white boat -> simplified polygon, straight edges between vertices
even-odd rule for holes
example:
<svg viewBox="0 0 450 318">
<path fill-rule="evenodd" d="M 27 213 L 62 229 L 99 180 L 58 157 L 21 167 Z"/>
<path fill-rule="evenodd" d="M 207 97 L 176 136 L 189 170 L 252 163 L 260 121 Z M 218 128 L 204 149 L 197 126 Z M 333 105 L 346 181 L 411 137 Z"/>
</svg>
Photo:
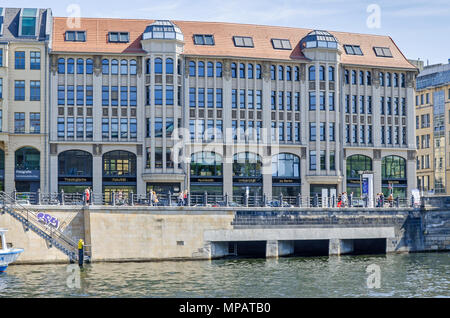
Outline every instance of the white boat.
<svg viewBox="0 0 450 318">
<path fill-rule="evenodd" d="M 0 229 L 0 272 L 5 272 L 9 264 L 15 261 L 24 250 L 20 248 L 8 248 L 6 241 L 5 232 L 7 232 L 7 229 Z"/>
</svg>

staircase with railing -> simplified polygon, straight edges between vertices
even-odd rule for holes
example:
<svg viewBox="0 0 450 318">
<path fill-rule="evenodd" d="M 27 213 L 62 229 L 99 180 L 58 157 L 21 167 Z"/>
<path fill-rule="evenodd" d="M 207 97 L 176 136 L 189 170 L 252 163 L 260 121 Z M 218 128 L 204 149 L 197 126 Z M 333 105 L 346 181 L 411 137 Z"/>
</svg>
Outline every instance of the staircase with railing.
<svg viewBox="0 0 450 318">
<path fill-rule="evenodd" d="M 58 249 L 68 256 L 70 261 L 74 262 L 78 260 L 78 247 L 76 242 L 71 238 L 64 234 L 59 228 L 55 228 L 49 225 L 45 224 L 37 217 L 36 212 L 30 210 L 13 198 L 4 192 L 0 192 L 0 200 L 1 204 L 0 209 L 2 214 L 7 213 L 24 225 L 26 231 L 31 230 L 48 242 L 50 247 L 54 247 Z"/>
</svg>

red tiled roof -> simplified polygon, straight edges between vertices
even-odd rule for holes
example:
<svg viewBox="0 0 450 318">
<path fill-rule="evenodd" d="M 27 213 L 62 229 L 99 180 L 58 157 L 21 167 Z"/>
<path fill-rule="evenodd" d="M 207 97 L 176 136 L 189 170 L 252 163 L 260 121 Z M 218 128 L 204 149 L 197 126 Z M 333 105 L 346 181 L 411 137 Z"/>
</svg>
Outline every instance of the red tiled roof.
<svg viewBox="0 0 450 318">
<path fill-rule="evenodd" d="M 264 59 L 277 60 L 301 60 L 305 59 L 299 47 L 300 40 L 313 30 L 296 28 L 229 23 L 211 22 L 171 21 L 182 30 L 184 37 L 184 54 L 192 56 L 208 56 Z M 54 22 L 52 51 L 57 52 L 119 54 L 145 54 L 140 43 L 145 28 L 156 20 L 117 19 L 103 18 L 81 18 L 80 28 L 70 29 L 65 22 L 67 18 L 55 17 Z M 397 68 L 416 69 L 407 60 L 390 37 L 385 36 L 328 31 L 337 38 L 341 46 L 345 44 L 359 45 L 363 52 L 364 56 L 348 55 L 344 51 L 341 57 L 341 63 L 346 64 Z M 66 30 L 86 30 L 86 42 L 69 42 L 64 40 Z M 108 33 L 112 31 L 120 31 L 129 32 L 130 43 L 108 43 Z M 199 45 L 193 45 L 193 34 L 214 34 L 215 46 Z M 232 36 L 252 36 L 254 44 L 254 48 L 234 47 Z M 290 39 L 293 50 L 277 50 L 272 48 L 271 38 Z M 373 51 L 374 46 L 390 48 L 393 58 L 377 57 Z"/>
</svg>

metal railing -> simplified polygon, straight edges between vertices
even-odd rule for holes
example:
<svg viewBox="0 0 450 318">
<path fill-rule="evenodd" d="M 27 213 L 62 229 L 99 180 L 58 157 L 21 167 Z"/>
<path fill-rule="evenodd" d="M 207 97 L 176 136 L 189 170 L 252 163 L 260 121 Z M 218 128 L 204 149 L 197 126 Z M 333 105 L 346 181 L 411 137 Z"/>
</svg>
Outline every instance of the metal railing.
<svg viewBox="0 0 450 318">
<path fill-rule="evenodd" d="M 222 206 L 241 207 L 291 207 L 314 208 L 330 208 L 351 207 L 366 208 L 370 207 L 379 208 L 400 208 L 413 207 L 417 208 L 423 206 L 425 201 L 428 205 L 435 204 L 433 199 L 423 197 L 420 203 L 412 197 L 408 199 L 399 197 L 389 200 L 386 198 L 374 198 L 371 205 L 367 197 L 352 197 L 351 195 L 341 201 L 339 197 L 332 196 L 325 199 L 319 194 L 308 196 L 288 196 L 280 195 L 276 196 L 260 195 L 246 195 L 248 194 L 230 196 L 229 194 L 222 195 L 215 193 L 193 194 L 187 194 L 186 198 L 180 198 L 179 194 L 165 193 L 160 193 L 155 195 L 151 193 L 142 194 L 115 192 L 104 193 L 90 192 L 89 201 L 84 193 L 65 193 L 62 191 L 58 193 L 24 192 L 13 192 L 11 195 L 12 200 L 23 205 L 35 204 L 39 205 L 82 205 L 137 206 L 207 206 L 218 207 Z"/>
<path fill-rule="evenodd" d="M 18 193 L 14 196 L 10 196 L 4 192 L 0 192 L 1 210 L 10 214 L 24 225 L 27 231 L 30 229 L 49 242 L 50 246 L 54 246 L 64 252 L 72 260 L 77 260 L 77 243 L 71 238 L 64 234 L 60 228 L 55 228 L 48 224 L 42 222 L 42 219 L 38 218 L 37 212 L 29 210 L 26 206 L 30 204 L 31 198 L 34 198 L 37 203 L 37 197 L 27 193 Z M 28 201 L 25 203 L 22 201 Z"/>
</svg>

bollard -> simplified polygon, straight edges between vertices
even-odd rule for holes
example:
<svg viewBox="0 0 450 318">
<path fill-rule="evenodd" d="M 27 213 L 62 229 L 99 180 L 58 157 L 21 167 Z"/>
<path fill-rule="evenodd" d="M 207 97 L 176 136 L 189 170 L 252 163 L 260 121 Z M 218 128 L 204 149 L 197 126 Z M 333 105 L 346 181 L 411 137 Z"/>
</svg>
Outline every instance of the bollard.
<svg viewBox="0 0 450 318">
<path fill-rule="evenodd" d="M 336 197 L 333 195 L 331 199 L 332 199 L 332 207 L 335 208 L 336 206 Z"/>
<path fill-rule="evenodd" d="M 36 195 L 36 204 L 39 205 L 41 204 L 41 193 L 40 189 L 38 189 Z"/>
<path fill-rule="evenodd" d="M 351 193 L 349 197 L 349 207 L 353 207 L 353 194 Z"/>
<path fill-rule="evenodd" d="M 61 190 L 60 194 L 61 196 L 61 201 L 60 199 L 61 205 L 65 205 L 65 203 L 64 190 Z"/>
<path fill-rule="evenodd" d="M 281 192 L 279 198 L 280 203 L 280 207 L 283 207 L 283 195 Z"/>
<path fill-rule="evenodd" d="M 263 202 L 262 203 L 263 207 L 266 207 L 267 205 L 267 196 L 264 192 L 263 197 Z"/>
<path fill-rule="evenodd" d="M 225 197 L 224 202 L 225 200 L 225 206 L 228 207 L 229 205 L 229 198 L 228 193 L 225 193 Z"/>
<path fill-rule="evenodd" d="M 364 198 L 364 207 L 366 207 L 367 209 L 368 205 L 368 198 L 366 195 Z"/>
<path fill-rule="evenodd" d="M 248 197 L 246 192 L 243 196 L 243 198 L 244 206 L 248 207 Z"/>
<path fill-rule="evenodd" d="M 134 204 L 133 192 L 130 192 L 129 197 L 129 205 L 131 206 L 135 205 Z"/>
<path fill-rule="evenodd" d="M 78 243 L 78 254 L 79 252 L 78 263 L 79 267 L 83 267 L 84 259 L 84 242 L 81 238 Z"/>
<path fill-rule="evenodd" d="M 297 196 L 297 201 L 296 204 L 297 202 L 297 207 L 301 207 L 301 197 L 300 192 Z"/>
<path fill-rule="evenodd" d="M 208 196 L 207 191 L 205 191 L 203 196 L 204 206 L 206 206 L 208 202 Z"/>
<path fill-rule="evenodd" d="M 318 194 L 316 193 L 314 197 L 313 207 L 314 205 L 314 207 L 318 207 L 319 201 Z"/>
<path fill-rule="evenodd" d="M 114 206 L 115 206 L 115 202 L 116 204 L 115 199 L 115 192 L 114 190 L 111 194 L 111 205 Z"/>
<path fill-rule="evenodd" d="M 187 193 L 187 206 L 191 207 L 189 206 L 191 206 L 190 193 Z"/>
<path fill-rule="evenodd" d="M 169 189 L 168 196 L 168 205 L 169 207 L 172 206 L 172 195 L 170 190 Z"/>
</svg>

